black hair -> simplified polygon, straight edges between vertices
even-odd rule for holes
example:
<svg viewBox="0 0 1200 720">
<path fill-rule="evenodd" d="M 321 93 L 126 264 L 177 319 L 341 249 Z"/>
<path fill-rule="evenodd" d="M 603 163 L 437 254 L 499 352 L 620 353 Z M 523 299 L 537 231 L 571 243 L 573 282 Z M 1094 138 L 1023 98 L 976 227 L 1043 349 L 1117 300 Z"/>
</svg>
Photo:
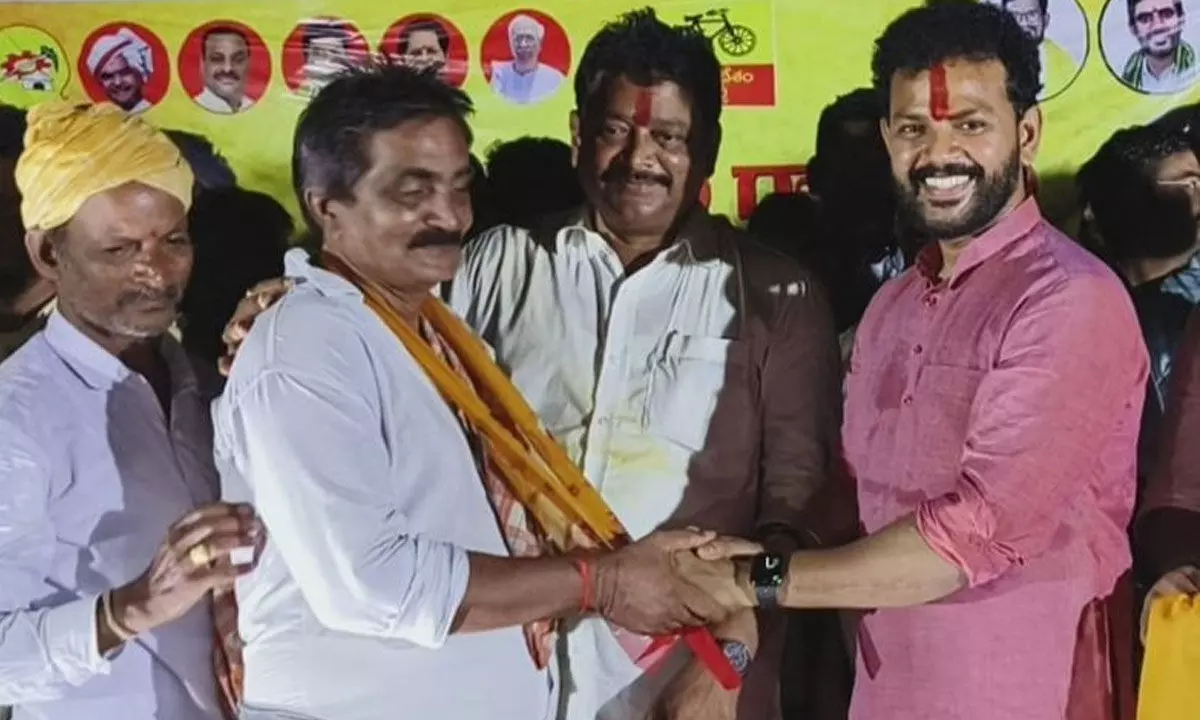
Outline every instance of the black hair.
<svg viewBox="0 0 1200 720">
<path fill-rule="evenodd" d="M 572 164 L 571 149 L 566 143 L 552 138 L 527 136 L 495 145 L 487 152 L 487 173 L 489 188 L 489 199 L 493 211 L 492 222 L 530 228 L 538 218 L 581 207 L 585 200 L 578 173 Z"/>
<path fill-rule="evenodd" d="M 1038 0 L 1040 10 L 1043 15 L 1047 14 L 1049 10 L 1049 0 Z M 1001 0 L 1001 8 L 1007 9 L 1012 0 Z"/>
<path fill-rule="evenodd" d="M 1136 21 L 1136 6 L 1145 0 L 1127 0 L 1127 4 L 1128 22 L 1130 26 L 1134 25 Z M 1181 0 L 1177 0 L 1174 4 L 1175 11 L 1182 16 L 1185 10 L 1183 2 Z"/>
<path fill-rule="evenodd" d="M 209 192 L 197 198 L 189 213 L 189 227 L 195 249 L 191 279 L 179 308 L 183 318 L 183 344 L 191 352 L 209 363 L 215 363 L 221 354 L 223 328 L 247 290 L 260 281 L 281 276 L 283 272 L 283 257 L 294 228 L 292 218 L 282 206 L 269 195 L 234 187 Z"/>
<path fill-rule="evenodd" d="M 884 114 L 877 95 L 872 88 L 858 88 L 838 98 L 822 110 L 818 123 L 815 145 L 815 152 L 806 169 L 809 187 L 814 194 L 822 195 L 832 174 L 830 165 L 839 161 L 845 154 L 844 149 L 849 143 L 863 151 L 863 155 L 871 155 L 879 160 L 879 170 L 889 188 L 891 183 L 891 172 L 886 148 L 879 130 L 879 123 Z M 849 130 L 851 124 L 864 124 L 868 126 L 866 136 Z"/>
<path fill-rule="evenodd" d="M 11 160 L 16 160 L 24 149 L 24 135 L 26 131 L 26 111 L 4 104 L 0 104 L 0 158 Z"/>
<path fill-rule="evenodd" d="M 207 44 L 210 38 L 216 35 L 235 35 L 241 38 L 246 45 L 248 50 L 251 48 L 251 43 L 244 31 L 231 25 L 219 25 L 212 27 L 205 31 L 202 37 L 201 46 L 202 55 L 207 53 Z"/>
<path fill-rule="evenodd" d="M 448 54 L 450 47 L 450 35 L 442 24 L 433 20 L 419 20 L 408 25 L 403 29 L 398 40 L 397 51 L 402 55 L 407 53 L 410 39 L 413 34 L 421 31 L 432 32 L 436 35 L 437 41 L 443 53 Z"/>
<path fill-rule="evenodd" d="M 604 97 L 611 82 L 622 75 L 638 85 L 647 86 L 666 81 L 674 82 L 688 94 L 694 120 L 710 133 L 718 128 L 722 106 L 721 66 L 713 50 L 711 42 L 704 34 L 689 27 L 671 27 L 660 20 L 651 7 L 623 14 L 619 19 L 604 26 L 589 42 L 580 61 L 574 80 L 576 109 L 585 115 L 590 101 L 597 97 Z"/>
<path fill-rule="evenodd" d="M 306 57 L 309 52 L 312 42 L 323 39 L 335 39 L 347 46 L 350 41 L 349 34 L 344 24 L 336 21 L 328 20 L 314 20 L 304 24 L 301 36 L 301 50 Z"/>
<path fill-rule="evenodd" d="M 293 188 L 311 233 L 319 232 L 304 199 L 305 190 L 317 190 L 329 198 L 346 200 L 352 197 L 354 188 L 370 166 L 367 148 L 368 141 L 377 132 L 394 128 L 408 121 L 432 118 L 448 118 L 458 123 L 469 143 L 473 136 L 467 121 L 473 110 L 472 102 L 465 93 L 439 80 L 435 71 L 420 71 L 380 60 L 361 68 L 349 68 L 320 90 L 300 115 L 294 137 L 292 159 Z"/>
<path fill-rule="evenodd" d="M 1106 259 L 1114 263 L 1146 257 L 1167 258 L 1184 252 L 1196 242 L 1196 220 L 1192 215 L 1190 203 L 1185 194 L 1165 192 L 1157 185 L 1156 174 L 1161 163 L 1173 155 L 1192 152 L 1190 139 L 1177 128 L 1167 124 L 1152 124 L 1121 129 L 1113 134 L 1081 168 L 1076 177 L 1076 183 L 1084 203 L 1090 207 L 1105 250 Z"/>
<path fill-rule="evenodd" d="M 872 64 L 873 84 L 888 114 L 892 80 L 897 73 L 925 71 L 946 60 L 961 59 L 979 62 L 997 60 L 1004 66 L 1007 78 L 1007 95 L 1019 119 L 1036 104 L 1041 88 L 1038 43 L 1025 33 L 1010 14 L 998 7 L 969 0 L 942 0 L 908 11 L 892 22 L 876 42 Z"/>
<path fill-rule="evenodd" d="M 205 191 L 235 186 L 237 182 L 236 176 L 227 161 L 217 150 L 209 139 L 201 135 L 177 129 L 169 129 L 162 131 L 176 146 L 193 172 L 197 194 Z"/>
</svg>

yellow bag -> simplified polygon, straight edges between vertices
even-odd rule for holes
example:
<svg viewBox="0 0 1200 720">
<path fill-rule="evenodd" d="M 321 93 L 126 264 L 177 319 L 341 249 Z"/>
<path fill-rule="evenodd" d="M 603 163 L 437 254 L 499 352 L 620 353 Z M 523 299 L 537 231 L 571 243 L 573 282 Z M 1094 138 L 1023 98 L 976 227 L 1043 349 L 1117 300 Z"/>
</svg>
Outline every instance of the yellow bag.
<svg viewBox="0 0 1200 720">
<path fill-rule="evenodd" d="M 1137 720 L 1181 720 L 1200 707 L 1200 607 L 1194 596 L 1176 595 L 1157 599 L 1153 603 L 1148 624 L 1146 650 L 1141 678 Z"/>
</svg>

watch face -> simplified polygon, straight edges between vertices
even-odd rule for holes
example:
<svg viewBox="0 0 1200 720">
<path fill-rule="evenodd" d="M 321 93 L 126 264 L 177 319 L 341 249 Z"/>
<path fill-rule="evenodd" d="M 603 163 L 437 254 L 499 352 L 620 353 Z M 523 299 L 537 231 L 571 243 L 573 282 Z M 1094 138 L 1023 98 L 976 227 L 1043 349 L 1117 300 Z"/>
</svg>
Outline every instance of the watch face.
<svg viewBox="0 0 1200 720">
<path fill-rule="evenodd" d="M 755 557 L 751 568 L 751 583 L 757 587 L 780 587 L 784 584 L 786 565 L 786 560 L 783 555 L 772 553 L 764 553 Z"/>
</svg>

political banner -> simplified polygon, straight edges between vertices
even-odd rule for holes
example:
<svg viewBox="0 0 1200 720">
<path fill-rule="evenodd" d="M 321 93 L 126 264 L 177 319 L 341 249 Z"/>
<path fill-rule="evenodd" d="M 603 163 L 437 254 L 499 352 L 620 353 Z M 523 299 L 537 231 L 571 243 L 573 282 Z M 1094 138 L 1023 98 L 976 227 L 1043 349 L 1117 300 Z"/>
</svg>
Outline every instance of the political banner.
<svg viewBox="0 0 1200 720">
<path fill-rule="evenodd" d="M 205 134 L 231 162 L 244 186 L 270 193 L 294 211 L 289 167 L 293 124 L 308 98 L 346 63 L 377 53 L 417 66 L 437 66 L 443 81 L 465 89 L 475 101 L 476 153 L 482 156 L 496 143 L 529 135 L 568 139 L 568 117 L 575 104 L 572 74 L 590 37 L 608 21 L 647 2 L 556 0 L 509 6 L 489 0 L 430 0 L 425 7 L 358 0 L 175 2 L 28 2 L 3 4 L 0 13 L 0 102 L 27 107 L 51 97 L 113 101 L 161 126 Z M 873 42 L 888 22 L 920 0 L 722 0 L 672 0 L 652 4 L 665 22 L 695 28 L 710 38 L 723 66 L 724 136 L 718 166 L 706 195 L 714 210 L 744 221 L 764 194 L 803 188 L 805 162 L 812 155 L 819 112 L 840 95 L 869 84 Z M 1043 66 L 1045 132 L 1039 157 L 1039 176 L 1070 176 L 1115 129 L 1155 118 L 1172 107 L 1198 99 L 1200 0 L 980 0 L 1002 5 L 1039 44 Z"/>
</svg>

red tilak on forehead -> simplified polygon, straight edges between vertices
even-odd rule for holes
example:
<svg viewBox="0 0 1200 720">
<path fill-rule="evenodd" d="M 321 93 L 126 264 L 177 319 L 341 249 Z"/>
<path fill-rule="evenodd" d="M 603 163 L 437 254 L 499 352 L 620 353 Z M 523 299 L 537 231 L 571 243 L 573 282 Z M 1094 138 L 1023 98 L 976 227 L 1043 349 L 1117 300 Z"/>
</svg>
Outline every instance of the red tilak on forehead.
<svg viewBox="0 0 1200 720">
<path fill-rule="evenodd" d="M 638 90 L 635 102 L 634 123 L 640 127 L 645 127 L 650 124 L 652 113 L 652 104 L 653 96 L 649 90 L 644 88 Z"/>
<path fill-rule="evenodd" d="M 949 118 L 949 94 L 948 90 L 945 64 L 937 61 L 930 70 L 930 116 L 938 122 Z"/>
</svg>

